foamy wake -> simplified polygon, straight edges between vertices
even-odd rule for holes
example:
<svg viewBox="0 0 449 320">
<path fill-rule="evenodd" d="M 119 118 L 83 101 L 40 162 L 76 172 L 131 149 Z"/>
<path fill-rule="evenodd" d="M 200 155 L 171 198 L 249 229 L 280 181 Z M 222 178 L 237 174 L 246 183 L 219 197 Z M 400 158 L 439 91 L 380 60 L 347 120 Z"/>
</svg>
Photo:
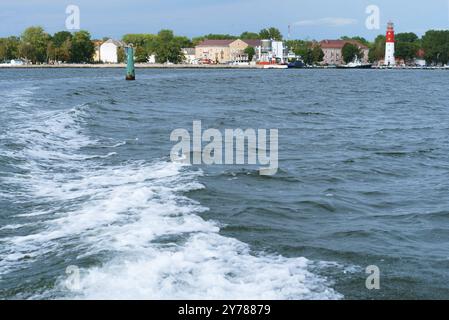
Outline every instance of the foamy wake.
<svg viewBox="0 0 449 320">
<path fill-rule="evenodd" d="M 72 292 L 65 285 L 65 268 L 54 289 L 44 292 L 35 292 L 33 298 L 126 299 L 337 299 L 342 297 L 328 286 L 327 280 L 308 271 L 310 263 L 306 258 L 288 258 L 251 253 L 248 245 L 237 240 L 219 235 L 219 226 L 214 221 L 205 221 L 198 214 L 207 210 L 198 203 L 184 196 L 186 192 L 204 188 L 196 179 L 202 173 L 180 164 L 161 161 L 148 163 L 132 161 L 118 166 L 103 166 L 89 155 L 83 154 L 83 148 L 99 143 L 83 132 L 83 124 L 88 115 L 87 105 L 65 112 L 39 113 L 20 126 L 10 130 L 7 136 L 26 146 L 20 150 L 7 155 L 24 160 L 20 165 L 27 173 L 8 178 L 7 183 L 21 187 L 12 197 L 53 204 L 51 209 L 32 210 L 19 216 L 32 222 L 41 217 L 41 225 L 37 232 L 23 236 L 3 237 L 0 252 L 0 273 L 13 272 L 45 257 L 50 253 L 61 253 L 69 244 L 78 259 L 100 255 L 104 261 L 95 267 L 81 268 L 80 289 Z M 116 141 L 109 146 L 114 152 L 105 148 L 105 155 L 112 157 L 122 144 Z M 21 226 L 11 222 L 10 230 Z"/>
</svg>

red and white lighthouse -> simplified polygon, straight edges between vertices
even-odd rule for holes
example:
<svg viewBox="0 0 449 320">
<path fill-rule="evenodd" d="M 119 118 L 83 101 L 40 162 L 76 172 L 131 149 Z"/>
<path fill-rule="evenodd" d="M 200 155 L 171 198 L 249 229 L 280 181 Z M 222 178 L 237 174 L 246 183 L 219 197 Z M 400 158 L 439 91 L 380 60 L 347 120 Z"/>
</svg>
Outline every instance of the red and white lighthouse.
<svg viewBox="0 0 449 320">
<path fill-rule="evenodd" d="M 395 64 L 395 39 L 394 24 L 390 21 L 387 26 L 386 41 L 385 63 L 385 65 L 390 66 L 394 66 Z"/>
</svg>

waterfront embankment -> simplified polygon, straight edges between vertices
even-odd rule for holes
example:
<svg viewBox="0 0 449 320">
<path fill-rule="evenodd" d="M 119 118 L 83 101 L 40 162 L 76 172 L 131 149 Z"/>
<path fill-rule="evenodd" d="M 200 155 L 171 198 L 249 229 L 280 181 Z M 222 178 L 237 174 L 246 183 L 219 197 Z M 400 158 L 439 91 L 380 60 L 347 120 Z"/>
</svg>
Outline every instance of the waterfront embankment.
<svg viewBox="0 0 449 320">
<path fill-rule="evenodd" d="M 171 68 L 200 69 L 261 69 L 265 66 L 259 65 L 237 65 L 215 64 L 205 64 L 201 65 L 187 64 L 136 64 L 135 67 L 138 68 Z M 60 64 L 52 65 L 48 64 L 30 65 L 18 65 L 0 64 L 0 68 L 81 68 L 79 69 L 88 68 L 126 68 L 126 64 Z"/>
<path fill-rule="evenodd" d="M 200 65 L 188 64 L 136 64 L 135 67 L 141 69 L 216 69 L 268 69 L 263 65 L 238 65 L 216 64 L 204 64 Z M 28 68 L 37 69 L 41 68 L 58 69 L 69 69 L 73 68 L 78 69 L 107 68 L 126 68 L 126 64 L 60 64 L 52 65 L 48 64 L 28 65 L 20 65 L 0 64 L 0 69 L 24 69 Z M 418 67 L 412 66 L 398 66 L 394 67 L 378 66 L 374 66 L 370 69 L 377 70 L 449 70 L 449 67 L 445 66 L 441 67 L 431 66 L 422 66 Z M 305 67 L 302 69 L 335 69 L 335 66 L 310 66 L 309 67 Z M 346 70 L 354 70 L 349 68 Z"/>
</svg>

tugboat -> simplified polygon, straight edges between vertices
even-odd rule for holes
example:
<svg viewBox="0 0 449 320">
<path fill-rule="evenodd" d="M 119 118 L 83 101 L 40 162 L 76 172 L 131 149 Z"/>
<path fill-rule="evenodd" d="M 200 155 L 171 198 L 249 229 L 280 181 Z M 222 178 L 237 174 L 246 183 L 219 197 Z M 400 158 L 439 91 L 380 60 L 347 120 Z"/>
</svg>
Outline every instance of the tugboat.
<svg viewBox="0 0 449 320">
<path fill-rule="evenodd" d="M 354 61 L 349 63 L 345 65 L 337 65 L 337 68 L 340 69 L 370 69 L 372 68 L 372 64 L 364 64 L 359 60 L 356 58 Z"/>
</svg>

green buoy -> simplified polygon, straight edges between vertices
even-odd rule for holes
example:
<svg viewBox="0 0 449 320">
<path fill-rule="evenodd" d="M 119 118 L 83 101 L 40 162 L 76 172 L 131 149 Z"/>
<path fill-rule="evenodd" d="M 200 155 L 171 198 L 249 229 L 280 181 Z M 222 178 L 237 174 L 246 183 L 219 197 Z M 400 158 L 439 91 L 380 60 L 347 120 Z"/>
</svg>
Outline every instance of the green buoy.
<svg viewBox="0 0 449 320">
<path fill-rule="evenodd" d="M 132 45 L 125 47 L 125 50 L 127 58 L 127 63 L 126 80 L 135 80 L 135 75 L 134 56 L 134 49 Z"/>
</svg>

